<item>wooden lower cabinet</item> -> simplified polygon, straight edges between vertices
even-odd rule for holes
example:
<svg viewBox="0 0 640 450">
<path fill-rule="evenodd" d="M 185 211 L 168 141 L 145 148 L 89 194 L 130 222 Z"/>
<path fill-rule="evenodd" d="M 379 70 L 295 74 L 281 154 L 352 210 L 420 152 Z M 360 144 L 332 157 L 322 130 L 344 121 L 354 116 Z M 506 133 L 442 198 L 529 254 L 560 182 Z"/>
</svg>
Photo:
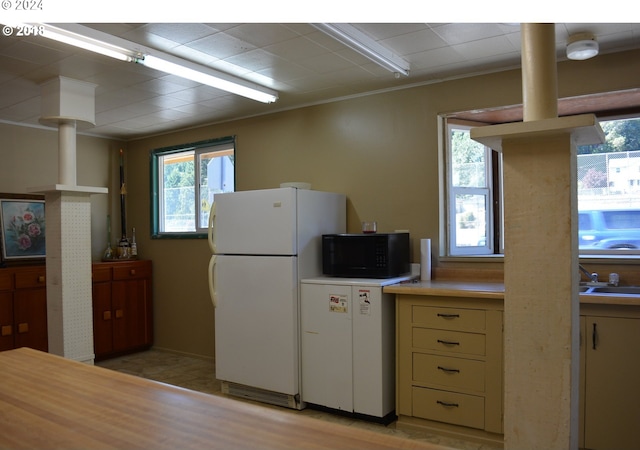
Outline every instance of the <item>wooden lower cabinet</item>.
<svg viewBox="0 0 640 450">
<path fill-rule="evenodd" d="M 46 297 L 46 269 L 45 265 L 0 269 L 0 351 L 22 347 L 28 347 L 48 352 L 47 306 Z"/>
<path fill-rule="evenodd" d="M 455 434 L 462 436 L 466 433 L 482 438 L 484 433 L 489 441 L 500 441 L 503 430 L 503 389 L 502 376 L 503 366 L 502 301 L 417 295 L 396 295 L 398 381 L 397 412 L 401 423 L 407 418 L 411 424 L 437 429 L 441 426 L 455 425 Z"/>
<path fill-rule="evenodd" d="M 92 265 L 93 288 L 94 344 L 95 356 L 97 360 L 103 359 L 134 351 L 145 350 L 153 344 L 153 324 L 151 278 L 152 268 L 151 261 L 127 261 L 125 262 L 108 262 L 96 263 Z"/>
<path fill-rule="evenodd" d="M 640 448 L 640 307 L 594 307 L 583 312 L 581 318 L 582 352 L 581 381 L 581 393 L 585 393 L 581 401 L 581 422 L 580 447 L 593 450 L 610 449 L 623 450 Z"/>
</svg>

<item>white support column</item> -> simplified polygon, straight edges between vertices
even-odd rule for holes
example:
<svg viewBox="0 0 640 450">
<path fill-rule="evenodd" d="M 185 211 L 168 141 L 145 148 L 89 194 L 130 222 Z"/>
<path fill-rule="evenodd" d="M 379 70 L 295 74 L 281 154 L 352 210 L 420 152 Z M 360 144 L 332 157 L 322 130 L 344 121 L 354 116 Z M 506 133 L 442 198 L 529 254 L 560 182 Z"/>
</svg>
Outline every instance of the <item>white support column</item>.
<svg viewBox="0 0 640 450">
<path fill-rule="evenodd" d="M 47 293 L 49 352 L 75 360 L 92 363 L 94 359 L 92 302 L 91 265 L 91 225 L 90 221 L 91 209 L 89 194 L 58 191 L 50 191 L 45 194 L 47 232 L 46 247 Z"/>
<path fill-rule="evenodd" d="M 71 186 L 75 186 L 77 177 L 76 164 L 76 121 L 61 121 L 58 127 L 59 131 L 59 158 L 58 177 L 60 184 Z"/>
<path fill-rule="evenodd" d="M 76 175 L 76 125 L 78 121 L 91 124 L 95 123 L 95 104 L 94 97 L 96 85 L 58 76 L 42 85 L 42 116 L 40 121 L 46 125 L 58 125 L 58 181 L 57 185 L 28 188 L 29 192 L 45 194 L 46 247 L 47 296 L 49 351 L 60 356 L 92 364 L 94 360 L 91 265 L 91 210 L 90 195 L 95 194 L 107 194 L 107 188 L 77 186 Z"/>
</svg>

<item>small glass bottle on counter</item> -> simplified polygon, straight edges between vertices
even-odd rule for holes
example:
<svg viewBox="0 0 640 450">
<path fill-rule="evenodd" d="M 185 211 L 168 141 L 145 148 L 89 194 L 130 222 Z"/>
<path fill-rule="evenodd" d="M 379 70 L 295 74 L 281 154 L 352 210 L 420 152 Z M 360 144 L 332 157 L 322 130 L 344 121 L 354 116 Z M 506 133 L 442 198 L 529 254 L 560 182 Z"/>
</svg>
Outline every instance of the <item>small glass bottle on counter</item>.
<svg viewBox="0 0 640 450">
<path fill-rule="evenodd" d="M 132 230 L 132 237 L 130 249 L 132 258 L 137 258 L 138 250 L 137 252 L 136 233 L 135 226 Z"/>
</svg>

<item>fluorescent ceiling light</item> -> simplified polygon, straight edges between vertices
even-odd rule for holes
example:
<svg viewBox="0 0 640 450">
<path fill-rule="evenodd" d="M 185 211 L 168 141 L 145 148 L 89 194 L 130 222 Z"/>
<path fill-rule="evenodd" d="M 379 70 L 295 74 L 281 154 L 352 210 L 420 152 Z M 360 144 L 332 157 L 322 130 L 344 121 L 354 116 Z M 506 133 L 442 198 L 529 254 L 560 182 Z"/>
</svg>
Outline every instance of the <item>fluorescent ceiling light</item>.
<svg viewBox="0 0 640 450">
<path fill-rule="evenodd" d="M 408 76 L 410 68 L 410 63 L 392 52 L 352 25 L 346 24 L 318 23 L 320 24 L 311 24 L 316 28 L 366 57 L 386 69 L 397 74 L 401 74 Z"/>
<path fill-rule="evenodd" d="M 250 86 L 246 83 L 241 84 L 236 81 L 230 81 L 225 75 L 206 68 L 201 66 L 197 69 L 191 68 L 187 66 L 186 61 L 181 64 L 175 63 L 165 59 L 151 55 L 143 55 L 145 56 L 136 60 L 136 62 L 150 68 L 155 69 L 219 89 L 259 101 L 265 103 L 270 103 L 275 102 L 278 98 L 277 92 L 256 86 Z M 196 64 L 188 64 L 194 66 Z"/>
<path fill-rule="evenodd" d="M 64 29 L 45 24 L 42 24 L 43 30 L 41 36 L 64 43 L 123 61 L 128 62 L 132 62 L 134 53 L 123 48 L 85 36 L 74 33 Z"/>
<path fill-rule="evenodd" d="M 65 25 L 65 28 L 52 26 L 48 24 L 29 24 L 33 27 L 44 27 L 41 36 L 127 62 L 135 62 L 154 69 L 184 78 L 222 90 L 265 103 L 275 102 L 278 98 L 278 93 L 272 90 L 244 80 L 174 56 L 153 50 L 139 49 L 140 45 L 76 24 Z"/>
</svg>

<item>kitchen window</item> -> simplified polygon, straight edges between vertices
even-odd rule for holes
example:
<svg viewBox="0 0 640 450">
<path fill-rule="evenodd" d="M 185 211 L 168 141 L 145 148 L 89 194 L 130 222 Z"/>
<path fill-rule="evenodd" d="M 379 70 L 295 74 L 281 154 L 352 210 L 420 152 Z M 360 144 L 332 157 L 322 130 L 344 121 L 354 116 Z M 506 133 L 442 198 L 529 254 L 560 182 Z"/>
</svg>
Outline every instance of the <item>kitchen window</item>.
<svg viewBox="0 0 640 450">
<path fill-rule="evenodd" d="M 235 188 L 235 137 L 224 138 L 204 141 L 188 144 L 157 149 L 151 152 L 151 226 L 153 238 L 202 238 L 206 237 L 210 209 L 215 193 L 232 192 Z"/>
<path fill-rule="evenodd" d="M 450 121 L 447 125 L 447 189 L 448 245 L 449 254 L 453 256 L 462 255 L 486 255 L 500 252 L 499 227 L 494 220 L 500 209 L 494 201 L 500 191 L 497 182 L 500 178 L 500 155 L 488 147 L 470 139 L 471 124 L 463 122 Z"/>
<path fill-rule="evenodd" d="M 606 143 L 578 147 L 577 170 L 579 249 L 581 255 L 614 255 L 620 257 L 640 254 L 640 186 L 637 181 L 637 174 L 640 167 L 640 119 L 637 115 L 632 117 L 601 119 L 600 123 L 605 135 Z M 470 139 L 469 130 L 474 126 L 484 125 L 458 119 L 446 119 L 445 155 L 446 217 L 447 252 L 449 256 L 477 256 L 504 253 L 502 234 L 503 228 L 501 158 L 499 154 Z"/>
</svg>

